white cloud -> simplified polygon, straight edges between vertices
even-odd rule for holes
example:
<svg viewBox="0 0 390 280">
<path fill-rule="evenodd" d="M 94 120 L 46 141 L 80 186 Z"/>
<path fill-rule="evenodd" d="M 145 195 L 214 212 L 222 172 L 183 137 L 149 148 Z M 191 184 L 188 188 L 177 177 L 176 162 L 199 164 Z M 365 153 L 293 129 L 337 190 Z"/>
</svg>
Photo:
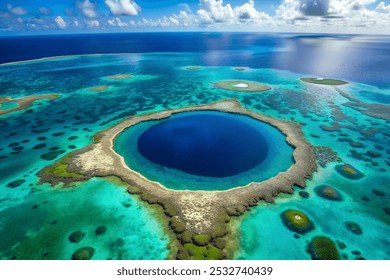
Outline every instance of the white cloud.
<svg viewBox="0 0 390 280">
<path fill-rule="evenodd" d="M 199 4 L 200 8 L 197 12 L 200 18 L 201 22 L 206 24 L 219 23 L 227 22 L 231 21 L 234 17 L 234 13 L 232 8 L 230 4 L 223 5 L 223 0 L 200 0 Z"/>
<path fill-rule="evenodd" d="M 110 10 L 112 14 L 117 15 L 134 15 L 132 16 L 138 15 L 141 10 L 141 9 L 135 1 L 131 0 L 105 0 L 105 4 L 107 5 Z"/>
<path fill-rule="evenodd" d="M 198 18 L 200 23 L 207 25 L 221 24 L 233 25 L 248 22 L 246 23 L 252 22 L 251 23 L 255 22 L 260 23 L 261 20 L 268 20 L 271 18 L 267 13 L 257 11 L 254 4 L 254 0 L 250 0 L 246 3 L 240 6 L 233 7 L 228 2 L 225 6 L 223 0 L 200 0 L 199 4 L 200 8 L 197 12 Z"/>
<path fill-rule="evenodd" d="M 152 20 L 143 18 L 142 20 L 135 23 L 135 22 L 129 23 L 133 26 L 134 25 L 148 27 L 173 27 L 186 26 L 184 27 L 193 26 L 197 21 L 193 15 L 188 14 L 184 11 L 180 11 L 179 15 L 174 14 L 170 16 L 165 16 L 162 18 L 156 20 Z"/>
<path fill-rule="evenodd" d="M 15 7 L 10 4 L 8 4 L 7 7 L 9 12 L 10 12 L 15 15 L 26 15 L 28 13 L 26 9 L 20 6 L 17 6 Z"/>
<path fill-rule="evenodd" d="M 106 22 L 111 26 L 121 27 L 125 27 L 129 26 L 129 24 L 123 21 L 118 17 L 112 19 L 110 19 Z"/>
<path fill-rule="evenodd" d="M 387 29 L 390 25 L 390 14 L 387 10 L 388 6 L 379 4 L 376 9 L 372 9 L 372 4 L 377 0 L 302 0 L 298 1 L 294 0 L 283 0 L 281 4 L 276 11 L 275 23 L 280 27 L 288 28 L 289 31 L 336 32 L 350 30 L 346 32 L 376 32 L 383 33 L 383 29 Z"/>
<path fill-rule="evenodd" d="M 98 20 L 89 20 L 86 22 L 88 27 L 92 28 L 97 27 L 99 27 L 100 23 Z"/>
<path fill-rule="evenodd" d="M 330 0 L 329 7 L 329 14 L 337 16 L 360 16 L 369 14 L 370 11 L 368 10 L 367 6 L 376 2 L 376 0 Z"/>
<path fill-rule="evenodd" d="M 192 11 L 188 4 L 186 3 L 181 3 L 177 6 L 179 7 L 183 10 L 188 13 L 192 13 Z"/>
<path fill-rule="evenodd" d="M 57 16 L 54 20 L 57 25 L 60 29 L 63 29 L 67 27 L 67 24 L 61 16 Z"/>
<path fill-rule="evenodd" d="M 234 8 L 234 13 L 237 18 L 241 20 L 256 19 L 270 19 L 270 16 L 263 12 L 260 12 L 255 9 L 254 4 L 254 0 L 249 0 L 249 2 L 242 5 L 243 6 L 238 6 Z"/>
<path fill-rule="evenodd" d="M 77 8 L 82 12 L 84 16 L 91 18 L 93 18 L 97 17 L 96 6 L 96 4 L 90 2 L 90 0 L 85 0 L 84 2 L 78 1 L 76 3 Z"/>
<path fill-rule="evenodd" d="M 277 6 L 276 13 L 276 17 L 283 20 L 292 20 L 294 19 L 302 16 L 300 9 L 299 1 L 293 0 L 284 0 L 278 8 Z"/>
<path fill-rule="evenodd" d="M 379 13 L 390 13 L 390 5 L 388 5 L 386 6 L 384 2 L 380 2 L 376 8 L 375 11 Z"/>
</svg>

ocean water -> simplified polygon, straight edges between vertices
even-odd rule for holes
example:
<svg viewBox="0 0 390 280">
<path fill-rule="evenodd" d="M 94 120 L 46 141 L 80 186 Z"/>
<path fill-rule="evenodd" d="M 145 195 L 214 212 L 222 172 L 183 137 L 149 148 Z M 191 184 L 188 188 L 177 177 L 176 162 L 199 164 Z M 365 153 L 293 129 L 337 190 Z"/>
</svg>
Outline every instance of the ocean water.
<svg viewBox="0 0 390 280">
<path fill-rule="evenodd" d="M 144 175 L 148 179 L 162 183 L 166 187 L 178 190 L 224 190 L 266 180 L 289 168 L 294 162 L 292 156 L 293 148 L 287 144 L 285 136 L 273 126 L 248 117 L 216 112 L 207 111 L 207 115 L 202 112 L 190 112 L 175 114 L 165 121 L 150 121 L 138 124 L 127 129 L 118 136 L 114 144 L 114 149 L 123 156 L 128 166 Z M 163 153 L 168 153 L 167 157 Z"/>
<path fill-rule="evenodd" d="M 363 102 L 389 105 L 390 41 L 388 37 L 336 35 L 189 33 L 135 34 L 79 35 L 0 38 L 0 58 L 2 63 L 54 56 L 67 56 L 0 66 L 0 95 L 16 98 L 38 94 L 59 93 L 60 97 L 53 101 L 36 101 L 29 109 L 0 116 L 0 238 L 0 256 L 4 259 L 70 259 L 73 252 L 80 247 L 89 246 L 95 248 L 93 259 L 163 259 L 169 256 L 169 237 L 164 233 L 165 225 L 141 202 L 126 193 L 124 188 L 113 181 L 94 179 L 69 189 L 39 184 L 38 171 L 68 153 L 91 143 L 94 134 L 119 122 L 126 117 L 173 108 L 210 103 L 225 99 L 236 98 L 248 109 L 277 118 L 301 123 L 305 137 L 314 145 L 327 147 L 338 153 L 339 158 L 364 173 L 364 178 L 352 180 L 342 176 L 334 169 L 339 163 L 331 163 L 319 168 L 307 182 L 308 199 L 299 195 L 300 188 L 291 196 L 282 194 L 274 204 L 261 204 L 243 217 L 240 227 L 240 249 L 235 256 L 240 259 L 307 259 L 311 256 L 306 252 L 307 242 L 316 235 L 324 235 L 347 246 L 338 246 L 343 258 L 390 259 L 389 242 L 390 218 L 389 214 L 390 176 L 390 126 L 388 121 L 367 116 L 343 104 L 349 101 L 340 95 L 333 87 L 305 84 L 298 79 L 306 76 L 338 78 L 351 82 L 339 88 Z M 287 209 L 295 209 L 305 212 L 316 226 L 313 231 L 297 237 L 282 224 L 279 214 Z M 215 88 L 212 83 L 229 79 L 249 80 L 269 84 L 273 90 L 259 93 L 242 93 Z M 323 184 L 330 185 L 341 193 L 343 201 L 330 201 L 316 195 L 314 187 Z M 69 234 L 78 230 L 85 232 L 85 238 L 76 244 L 68 241 Z M 349 221 L 359 224 L 363 233 L 358 235 L 348 230 L 344 223 Z M 106 77 L 118 74 L 132 74 L 135 78 L 114 80 Z M 333 131 L 324 130 L 320 125 L 330 125 L 337 121 L 339 128 Z M 101 225 L 107 226 L 106 233 L 98 237 L 94 231 Z M 46 153 L 56 154 L 56 159 L 44 160 Z M 186 70 L 191 65 L 201 66 L 200 70 Z M 237 71 L 236 67 L 242 67 L 245 71 Z"/>
</svg>

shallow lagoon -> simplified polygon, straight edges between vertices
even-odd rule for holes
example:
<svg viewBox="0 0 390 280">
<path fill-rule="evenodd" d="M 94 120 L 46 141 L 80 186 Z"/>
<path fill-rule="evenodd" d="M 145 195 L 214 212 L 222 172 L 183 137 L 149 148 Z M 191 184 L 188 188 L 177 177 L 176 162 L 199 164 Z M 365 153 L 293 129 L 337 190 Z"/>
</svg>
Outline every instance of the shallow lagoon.
<svg viewBox="0 0 390 280">
<path fill-rule="evenodd" d="M 58 93 L 62 96 L 54 101 L 38 101 L 29 109 L 0 117 L 0 210 L 3 214 L 0 220 L 0 234 L 7 240 L 1 248 L 1 258 L 48 258 L 69 259 L 77 247 L 66 238 L 74 230 L 84 230 L 87 235 L 80 245 L 96 247 L 95 259 L 141 258 L 145 251 L 145 245 L 150 243 L 146 258 L 157 259 L 168 257 L 168 240 L 163 230 L 164 224 L 153 219 L 153 215 L 144 209 L 145 205 L 128 196 L 122 187 L 100 179 L 82 183 L 76 189 L 64 190 L 38 184 L 37 171 L 75 149 L 83 147 L 92 142 L 93 135 L 129 116 L 168 109 L 208 103 L 235 97 L 248 109 L 285 120 L 292 119 L 302 124 L 305 136 L 313 145 L 331 147 L 344 162 L 352 165 L 365 174 L 363 179 L 351 180 L 342 176 L 335 171 L 336 162 L 320 167 L 308 184 L 309 198 L 302 198 L 297 190 L 293 196 L 285 195 L 277 199 L 275 204 L 261 204 L 242 218 L 241 233 L 241 248 L 236 258 L 259 259 L 306 259 L 311 257 L 305 250 L 308 241 L 315 235 L 325 235 L 348 246 L 340 251 L 344 258 L 390 259 L 388 232 L 390 228 L 388 197 L 390 192 L 389 161 L 389 122 L 369 117 L 343 105 L 347 100 L 331 87 L 300 83 L 299 78 L 310 75 L 323 76 L 333 74 L 332 78 L 348 79 L 351 83 L 340 88 L 361 101 L 388 104 L 387 70 L 376 68 L 372 75 L 358 76 L 368 57 L 364 56 L 355 64 L 351 73 L 337 72 L 337 67 L 316 72 L 314 59 L 310 69 L 302 64 L 295 64 L 295 72 L 285 71 L 292 51 L 281 47 L 287 39 L 283 38 L 281 44 L 259 51 L 254 47 L 246 48 L 245 52 L 216 51 L 203 53 L 166 53 L 77 56 L 0 67 L 0 87 L 2 94 L 15 98 L 42 93 Z M 315 230 L 297 238 L 281 222 L 279 214 L 290 207 L 305 212 L 315 222 Z M 274 89 L 261 93 L 238 93 L 215 88 L 212 83 L 228 79 L 250 80 L 269 84 Z M 315 195 L 314 186 L 329 184 L 343 195 L 343 201 L 330 201 Z M 121 236 L 111 235 L 110 230 L 102 240 L 96 239 L 93 234 L 96 226 L 108 222 Z M 340 63 L 349 59 L 349 54 L 364 52 L 361 44 L 344 39 L 336 41 L 340 48 L 345 45 L 356 50 L 345 54 Z M 305 44 L 307 50 L 315 50 L 315 43 L 327 39 L 312 37 L 305 41 L 301 38 L 292 39 L 293 46 Z M 90 212 L 79 226 L 70 228 L 70 221 L 79 220 L 85 201 L 89 205 Z M 343 224 L 348 221 L 358 222 L 363 232 L 360 236 L 352 233 Z M 41 244 L 42 240 L 50 241 L 54 249 L 30 251 L 25 248 Z M 134 79 L 110 81 L 106 76 L 127 73 L 134 75 Z M 335 121 L 341 126 L 332 131 L 322 129 L 321 125 L 329 126 Z M 54 152 L 57 157 L 51 160 L 44 159 L 41 155 Z M 113 210 L 119 215 L 116 222 L 107 218 Z M 17 180 L 25 180 L 13 189 L 6 185 Z M 131 238 L 145 240 L 145 244 L 134 246 Z M 126 221 L 136 219 L 138 228 L 130 227 Z M 185 70 L 189 65 L 201 65 L 199 70 Z M 107 86 L 103 91 L 92 91 L 88 88 Z M 326 54 L 326 45 L 320 45 L 321 52 Z M 245 71 L 234 70 L 239 66 L 245 66 Z M 131 207 L 125 208 L 124 201 L 130 201 Z M 359 141 L 362 145 L 350 144 Z M 115 243 L 118 237 L 124 240 Z M 369 50 L 370 57 L 376 55 Z M 272 57 L 275 63 L 269 63 Z"/>
</svg>

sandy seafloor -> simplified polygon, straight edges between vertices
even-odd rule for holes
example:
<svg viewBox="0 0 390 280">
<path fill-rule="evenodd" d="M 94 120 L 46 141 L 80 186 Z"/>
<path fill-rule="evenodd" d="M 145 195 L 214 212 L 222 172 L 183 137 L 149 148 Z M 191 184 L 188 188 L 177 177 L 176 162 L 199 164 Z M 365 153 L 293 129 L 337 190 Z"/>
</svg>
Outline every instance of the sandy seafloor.
<svg viewBox="0 0 390 280">
<path fill-rule="evenodd" d="M 362 179 L 352 180 L 339 175 L 335 170 L 335 162 L 319 168 L 307 182 L 308 198 L 302 198 L 297 191 L 292 195 L 280 195 L 274 204 L 261 203 L 239 219 L 239 248 L 236 254 L 236 259 L 311 259 L 306 250 L 307 244 L 315 235 L 323 235 L 347 246 L 339 251 L 343 259 L 390 259 L 390 219 L 389 212 L 390 178 L 390 124 L 384 120 L 367 116 L 343 105 L 348 100 L 340 95 L 333 87 L 307 84 L 298 80 L 302 77 L 314 75 L 310 72 L 294 72 L 269 68 L 256 68 L 246 67 L 244 71 L 238 71 L 233 68 L 247 66 L 246 58 L 234 65 L 217 65 L 227 53 L 201 53 L 177 52 L 173 53 L 150 53 L 74 56 L 15 64 L 1 65 L 0 70 L 0 95 L 16 98 L 39 94 L 59 93 L 60 97 L 53 101 L 37 101 L 30 109 L 0 116 L 0 259 L 70 259 L 74 250 L 88 245 L 95 249 L 93 259 L 166 259 L 169 254 L 169 238 L 166 234 L 166 226 L 145 203 L 127 194 L 126 189 L 112 181 L 100 177 L 67 189 L 38 184 L 37 171 L 73 150 L 90 144 L 94 134 L 119 122 L 125 117 L 173 108 L 210 103 L 235 97 L 248 109 L 280 119 L 293 120 L 302 123 L 305 136 L 313 145 L 331 147 L 344 162 L 352 165 L 365 174 Z M 365 84 L 347 78 L 348 85 L 338 87 L 363 102 L 389 104 L 390 85 L 382 82 Z M 283 225 L 279 214 L 288 209 L 296 209 L 304 212 L 314 221 L 315 229 L 308 233 L 297 236 Z M 272 90 L 259 93 L 241 93 L 215 88 L 212 83 L 229 79 L 240 79 L 260 82 L 271 86 Z M 344 201 L 330 201 L 316 195 L 313 187 L 325 184 L 330 185 L 341 193 Z M 328 105 L 334 104 L 347 116 L 337 121 L 342 127 L 337 131 L 323 131 L 321 124 L 329 125 L 338 118 Z M 77 244 L 69 242 L 68 235 L 79 229 L 87 235 Z M 348 221 L 360 224 L 362 235 L 354 234 L 343 224 Z M 113 80 L 105 77 L 117 74 L 132 74 L 134 78 Z M 55 151 L 59 155 L 53 160 L 42 159 L 40 155 Z M 97 236 L 94 229 L 103 225 L 107 227 L 106 233 Z M 15 180 L 25 180 L 13 189 L 6 185 Z M 348 141 L 358 141 L 365 145 L 359 148 L 352 147 Z M 366 155 L 366 151 L 376 151 L 381 155 L 373 158 Z M 200 65 L 200 70 L 186 70 L 191 65 Z M 376 127 L 376 133 L 368 135 L 363 132 Z M 98 91 L 90 90 L 99 86 L 109 86 L 104 90 Z M 352 156 L 351 149 L 361 154 L 361 159 Z M 337 78 L 344 78 L 335 69 Z M 389 74 L 384 67 L 381 74 Z"/>
</svg>

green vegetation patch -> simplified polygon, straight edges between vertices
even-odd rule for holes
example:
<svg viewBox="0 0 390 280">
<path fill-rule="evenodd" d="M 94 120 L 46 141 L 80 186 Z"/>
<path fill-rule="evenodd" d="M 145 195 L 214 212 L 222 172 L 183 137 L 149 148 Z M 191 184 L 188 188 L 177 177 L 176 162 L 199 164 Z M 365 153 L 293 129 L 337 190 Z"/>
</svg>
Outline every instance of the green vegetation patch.
<svg viewBox="0 0 390 280">
<path fill-rule="evenodd" d="M 228 80 L 224 81 L 220 81 L 214 84 L 217 88 L 221 88 L 227 90 L 242 92 L 258 92 L 267 91 L 271 89 L 272 88 L 267 85 L 263 84 L 257 82 L 241 80 Z"/>
<path fill-rule="evenodd" d="M 211 239 L 209 235 L 203 234 L 197 234 L 193 236 L 193 241 L 195 245 L 201 246 L 205 246 L 209 244 L 210 243 L 210 239 Z"/>
<path fill-rule="evenodd" d="M 183 223 L 176 217 L 172 217 L 169 223 L 169 224 L 172 229 L 175 233 L 180 233 L 184 232 L 186 228 L 185 227 L 184 223 Z"/>
<path fill-rule="evenodd" d="M 348 84 L 348 82 L 340 80 L 335 79 L 331 79 L 313 78 L 301 78 L 301 81 L 309 83 L 323 85 L 338 86 Z"/>
<path fill-rule="evenodd" d="M 305 233 L 314 229 L 314 225 L 307 215 L 297 210 L 288 210 L 281 213 L 281 218 L 286 227 L 290 229 L 292 231 L 299 233 Z"/>
<path fill-rule="evenodd" d="M 308 251 L 313 259 L 316 260 L 339 260 L 340 256 L 336 246 L 334 242 L 330 239 L 326 237 L 322 236 L 317 236 L 312 239 L 308 246 Z"/>
<path fill-rule="evenodd" d="M 50 168 L 46 169 L 44 175 L 45 175 L 47 176 L 52 175 L 58 176 L 66 178 L 84 178 L 84 176 L 80 174 L 74 172 L 70 172 L 67 170 L 68 164 L 64 163 L 65 162 L 60 161 Z"/>
<path fill-rule="evenodd" d="M 193 244 L 186 244 L 182 247 L 184 247 L 184 255 L 188 255 L 188 259 L 197 260 L 219 260 L 223 258 L 223 252 L 219 249 L 211 245 L 205 246 L 197 246 Z"/>
</svg>

